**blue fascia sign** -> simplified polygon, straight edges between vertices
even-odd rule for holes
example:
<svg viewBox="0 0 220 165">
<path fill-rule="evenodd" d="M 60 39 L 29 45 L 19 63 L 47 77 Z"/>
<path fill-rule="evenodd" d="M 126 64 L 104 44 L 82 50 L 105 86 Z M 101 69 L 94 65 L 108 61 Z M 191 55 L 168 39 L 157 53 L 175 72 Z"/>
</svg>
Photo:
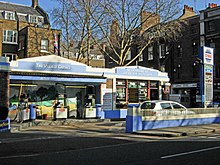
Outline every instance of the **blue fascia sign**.
<svg viewBox="0 0 220 165">
<path fill-rule="evenodd" d="M 130 68 L 132 67 L 123 67 L 119 68 L 121 67 L 116 68 L 116 73 L 120 75 L 131 76 L 136 76 L 151 77 L 158 77 L 158 71 L 152 69 L 148 69 L 143 67 L 137 66 L 139 67 Z"/>
<path fill-rule="evenodd" d="M 26 70 L 41 71 L 61 72 L 76 72 L 85 73 L 86 71 L 86 66 L 82 65 L 73 65 L 69 63 L 51 62 L 31 62 L 19 61 L 18 63 L 18 67 L 14 67 L 11 69 L 15 69 L 18 68 L 22 70 Z"/>
</svg>

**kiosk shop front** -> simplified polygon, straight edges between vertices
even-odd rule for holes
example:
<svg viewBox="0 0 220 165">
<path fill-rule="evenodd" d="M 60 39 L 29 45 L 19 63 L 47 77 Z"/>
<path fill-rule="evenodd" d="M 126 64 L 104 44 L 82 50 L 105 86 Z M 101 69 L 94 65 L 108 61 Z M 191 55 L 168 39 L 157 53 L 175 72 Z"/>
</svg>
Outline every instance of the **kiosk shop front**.
<svg viewBox="0 0 220 165">
<path fill-rule="evenodd" d="M 58 119 L 60 118 L 65 119 L 69 117 L 80 118 L 85 118 L 85 110 L 91 101 L 84 96 L 93 95 L 94 103 L 100 103 L 100 88 L 101 84 L 106 83 L 106 78 L 102 76 L 102 72 L 93 72 L 91 67 L 71 60 L 54 55 L 48 55 L 50 56 L 37 57 L 25 59 L 20 59 L 20 60 L 11 62 L 10 87 L 10 104 L 18 104 L 19 95 L 21 92 L 26 94 L 28 97 L 28 102 L 36 104 L 39 114 L 43 116 L 47 115 L 48 118 L 54 119 Z"/>
<path fill-rule="evenodd" d="M 82 118 L 92 118 L 97 117 L 96 104 L 101 105 L 102 110 L 116 110 L 127 109 L 127 103 L 138 103 L 150 99 L 162 99 L 163 90 L 162 87 L 165 82 L 170 82 L 167 73 L 152 69 L 138 66 L 118 67 L 110 69 L 104 68 L 93 68 L 84 64 L 77 62 L 55 55 L 49 55 L 45 56 L 16 60 L 11 62 L 10 85 L 10 102 L 12 105 L 18 103 L 19 93 L 25 93 L 28 97 L 28 102 L 35 104 L 39 115 L 48 115 L 48 118 L 60 118 L 65 119 L 69 117 Z M 59 106 L 54 106 L 59 102 Z"/>
</svg>

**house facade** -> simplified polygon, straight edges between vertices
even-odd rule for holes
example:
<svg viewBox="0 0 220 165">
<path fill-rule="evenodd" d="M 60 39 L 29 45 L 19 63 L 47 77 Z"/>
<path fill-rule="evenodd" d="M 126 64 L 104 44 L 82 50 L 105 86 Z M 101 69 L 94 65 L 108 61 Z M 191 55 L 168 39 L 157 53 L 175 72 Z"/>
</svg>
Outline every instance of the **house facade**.
<svg viewBox="0 0 220 165">
<path fill-rule="evenodd" d="M 9 57 L 10 61 L 19 58 L 26 58 L 31 57 L 40 56 L 57 53 L 59 54 L 60 47 L 59 49 L 60 42 L 61 30 L 56 30 L 51 28 L 49 19 L 47 14 L 39 5 L 37 0 L 32 0 L 32 6 L 27 6 L 16 4 L 9 3 L 5 2 L 0 2 L 0 53 L 2 56 Z"/>
</svg>

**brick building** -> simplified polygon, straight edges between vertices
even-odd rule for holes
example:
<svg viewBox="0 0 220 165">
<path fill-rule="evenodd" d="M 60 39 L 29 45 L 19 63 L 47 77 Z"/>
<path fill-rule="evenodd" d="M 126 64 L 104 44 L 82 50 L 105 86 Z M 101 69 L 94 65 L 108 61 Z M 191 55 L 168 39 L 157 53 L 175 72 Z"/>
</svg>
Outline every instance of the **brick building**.
<svg viewBox="0 0 220 165">
<path fill-rule="evenodd" d="M 220 102 L 220 60 L 219 56 L 220 52 L 220 6 L 217 6 L 217 4 L 209 4 L 209 6 L 198 14 L 193 11 L 193 8 L 186 5 L 184 6 L 183 13 L 180 17 L 180 19 L 185 19 L 187 23 L 182 30 L 182 34 L 177 41 L 166 43 L 154 44 L 150 46 L 143 51 L 143 56 L 132 63 L 131 65 L 136 65 L 148 67 L 161 70 L 167 72 L 170 78 L 171 90 L 173 94 L 181 94 L 183 97 L 183 102 L 187 103 L 186 106 L 191 107 L 195 107 L 199 106 L 201 101 L 200 92 L 200 69 L 202 64 L 198 61 L 199 53 L 199 47 L 204 46 L 215 48 L 214 49 L 214 102 Z M 135 45 L 132 49 L 132 56 L 135 56 L 136 50 Z M 155 19 L 155 24 L 159 18 Z"/>
<path fill-rule="evenodd" d="M 10 60 L 18 58 L 25 58 L 46 55 L 51 54 L 55 52 L 55 43 L 57 43 L 56 49 L 59 50 L 61 30 L 51 29 L 49 19 L 47 14 L 38 4 L 38 0 L 32 0 L 32 6 L 27 6 L 16 4 L 9 3 L 5 2 L 0 2 L 0 55 L 10 57 Z M 57 54 L 60 52 L 57 50 Z"/>
</svg>

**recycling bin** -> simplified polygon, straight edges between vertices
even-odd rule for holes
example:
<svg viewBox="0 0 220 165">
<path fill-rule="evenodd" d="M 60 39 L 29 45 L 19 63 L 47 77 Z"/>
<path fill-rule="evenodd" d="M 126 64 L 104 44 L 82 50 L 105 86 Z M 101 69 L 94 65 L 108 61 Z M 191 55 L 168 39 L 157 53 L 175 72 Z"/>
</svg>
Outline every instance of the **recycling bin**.
<svg viewBox="0 0 220 165">
<path fill-rule="evenodd" d="M 97 118 L 101 118 L 102 114 L 102 105 L 100 104 L 96 104 L 96 116 Z"/>
<path fill-rule="evenodd" d="M 36 105 L 35 104 L 31 104 L 29 105 L 30 113 L 30 120 L 35 120 L 36 118 Z"/>
</svg>

